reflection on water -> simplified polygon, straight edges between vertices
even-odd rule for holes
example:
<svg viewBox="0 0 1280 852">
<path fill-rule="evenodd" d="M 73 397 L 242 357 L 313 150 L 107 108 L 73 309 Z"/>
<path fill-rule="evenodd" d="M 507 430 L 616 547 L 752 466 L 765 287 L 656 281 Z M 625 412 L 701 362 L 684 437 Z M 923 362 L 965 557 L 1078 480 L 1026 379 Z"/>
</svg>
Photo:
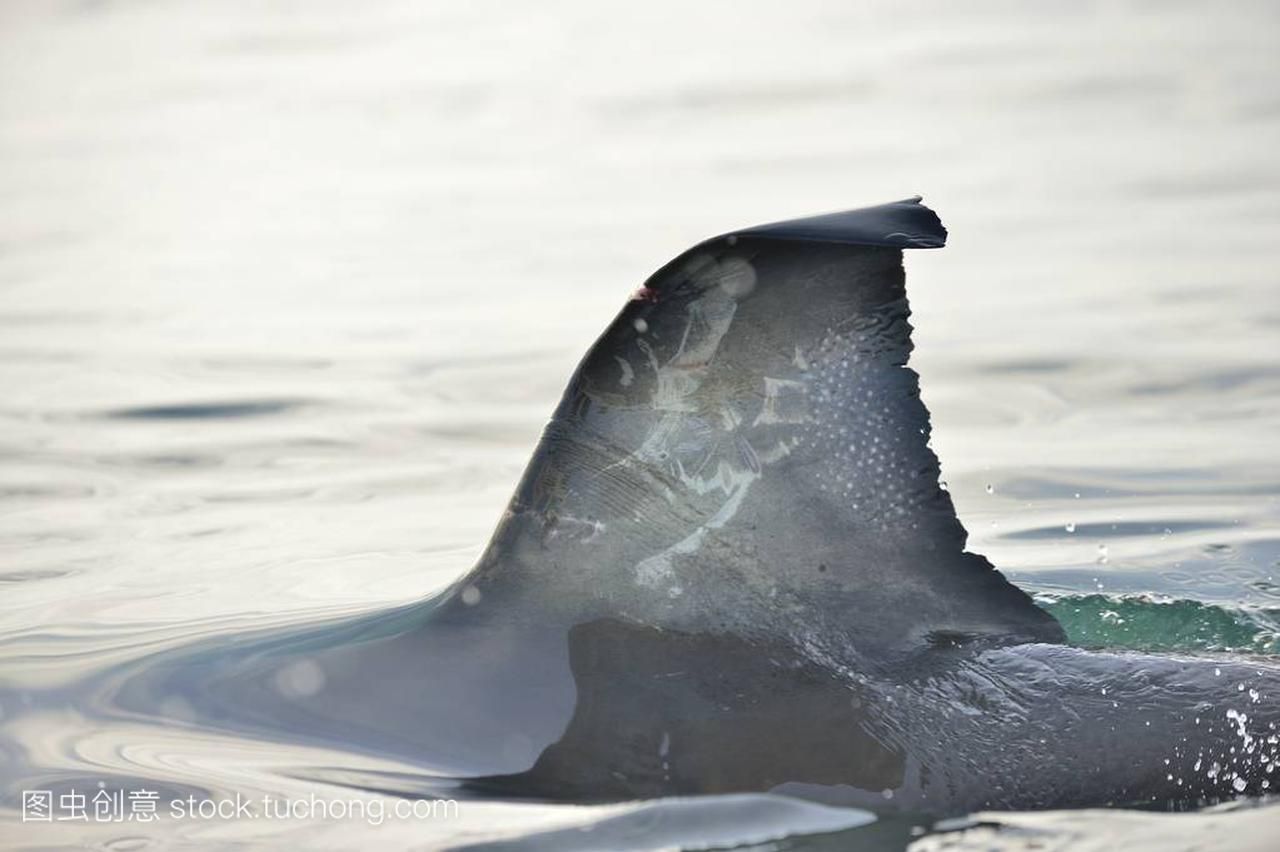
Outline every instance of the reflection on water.
<svg viewBox="0 0 1280 852">
<path fill-rule="evenodd" d="M 106 417 L 121 419 L 170 419 L 174 420 L 235 418 L 265 416 L 282 413 L 303 405 L 303 401 L 289 400 L 244 400 L 240 401 L 216 402 L 198 404 L 145 406 L 115 410 L 104 413 Z"/>
<path fill-rule="evenodd" d="M 463 844 L 520 836 L 559 849 L 569 827 L 587 825 L 619 849 L 664 825 L 671 843 L 758 843 L 780 835 L 850 831 L 869 847 L 902 848 L 912 827 L 770 798 L 705 802 L 696 818 L 665 804 L 584 809 L 469 802 L 456 821 L 159 823 L 152 827 L 17 824 L 20 789 L 147 785 L 168 794 L 356 795 L 354 789 L 410 791 L 413 767 L 299 743 L 261 743 L 184 725 L 181 705 L 166 708 L 171 724 L 95 720 L 76 684 L 164 650 L 252 630 L 378 610 L 417 599 L 472 565 L 576 359 L 651 267 L 699 238 L 737 226 L 924 192 L 953 232 L 947 250 L 908 256 L 919 370 L 946 479 L 977 549 L 1050 604 L 1076 641 L 1088 646 L 1274 653 L 1280 580 L 1277 329 L 1280 107 L 1274 92 L 1280 24 L 1270 4 L 1241 4 L 1228 16 L 1195 4 L 928 5 L 906 14 L 895 4 L 680 7 L 662 3 L 619 14 L 574 1 L 530 10 L 485 4 L 255 5 L 14 2 L 0 10 L 0 586 L 0 763 L 6 839 L 57 846 L 79 838 L 126 847 L 227 844 L 265 837 L 280 845 L 386 845 Z M 1218 818 L 1223 833 L 1275 832 L 1267 810 Z M 1078 827 L 1071 817 L 1035 826 L 1055 838 Z"/>
</svg>

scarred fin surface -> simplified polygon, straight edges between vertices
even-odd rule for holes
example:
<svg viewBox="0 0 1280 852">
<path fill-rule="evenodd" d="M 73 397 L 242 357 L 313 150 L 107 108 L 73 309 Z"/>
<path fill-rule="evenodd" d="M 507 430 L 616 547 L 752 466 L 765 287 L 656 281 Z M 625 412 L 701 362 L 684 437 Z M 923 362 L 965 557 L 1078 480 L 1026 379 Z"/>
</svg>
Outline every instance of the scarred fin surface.
<svg viewBox="0 0 1280 852">
<path fill-rule="evenodd" d="M 847 661 L 852 653 L 873 665 L 934 647 L 1062 640 L 1060 626 L 981 557 L 964 552 L 966 535 L 939 480 L 939 463 L 928 443 L 930 426 L 916 373 L 906 366 L 911 347 L 901 250 L 944 245 L 947 234 L 937 216 L 916 198 L 880 206 L 742 229 L 701 243 L 658 269 L 589 351 L 575 374 L 481 563 L 463 585 L 489 595 L 540 599 L 537 612 L 560 612 L 570 623 L 618 616 L 663 629 L 722 632 L 778 640 Z"/>
</svg>

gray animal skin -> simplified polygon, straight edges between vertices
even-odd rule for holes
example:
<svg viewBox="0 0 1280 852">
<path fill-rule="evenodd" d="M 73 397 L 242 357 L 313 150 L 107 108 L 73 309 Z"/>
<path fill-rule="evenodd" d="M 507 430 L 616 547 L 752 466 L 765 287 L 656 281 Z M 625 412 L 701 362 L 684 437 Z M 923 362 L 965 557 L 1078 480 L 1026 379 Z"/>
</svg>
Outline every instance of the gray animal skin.
<svg viewBox="0 0 1280 852">
<path fill-rule="evenodd" d="M 913 370 L 901 250 L 943 246 L 947 232 L 918 198 L 862 210 L 742 230 L 704 242 L 659 269 L 632 298 L 578 367 L 480 563 L 432 601 L 373 617 L 175 654 L 111 681 L 118 707 L 144 714 L 178 694 L 208 724 L 256 734 L 326 742 L 415 762 L 423 778 L 367 781 L 404 791 L 590 801 L 682 794 L 775 790 L 829 802 L 925 813 L 1142 803 L 1176 807 L 1266 790 L 1276 758 L 1277 669 L 1264 662 L 1089 652 L 1065 646 L 1061 626 L 981 557 L 970 553 L 929 444 L 929 421 Z M 293 697 L 279 685 L 299 660 L 324 672 L 323 690 Z"/>
</svg>

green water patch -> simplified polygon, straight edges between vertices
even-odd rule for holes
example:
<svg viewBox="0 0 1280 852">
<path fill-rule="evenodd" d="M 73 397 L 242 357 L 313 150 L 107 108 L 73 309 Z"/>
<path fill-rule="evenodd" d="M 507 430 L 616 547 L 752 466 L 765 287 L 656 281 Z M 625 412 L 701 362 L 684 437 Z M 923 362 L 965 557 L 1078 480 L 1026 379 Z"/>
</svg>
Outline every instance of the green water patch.
<svg viewBox="0 0 1280 852">
<path fill-rule="evenodd" d="M 1121 649 L 1170 652 L 1227 651 L 1280 655 L 1280 608 L 1234 607 L 1204 603 L 1199 601 L 1144 595 L 1111 596 L 1102 594 L 1072 595 L 1037 595 L 1037 602 L 1057 618 L 1066 632 L 1070 644 L 1093 649 Z"/>
</svg>

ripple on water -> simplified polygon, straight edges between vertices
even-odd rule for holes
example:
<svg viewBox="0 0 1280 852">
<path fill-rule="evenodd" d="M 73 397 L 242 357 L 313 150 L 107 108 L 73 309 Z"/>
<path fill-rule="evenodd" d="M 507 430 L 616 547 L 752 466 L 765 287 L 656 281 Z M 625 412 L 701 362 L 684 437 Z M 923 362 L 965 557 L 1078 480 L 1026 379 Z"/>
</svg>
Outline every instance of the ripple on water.
<svg viewBox="0 0 1280 852">
<path fill-rule="evenodd" d="M 1220 529 L 1229 529 L 1235 526 L 1232 522 L 1215 520 L 1183 520 L 1167 521 L 1071 522 L 1061 525 L 1044 526 L 1007 532 L 1002 535 L 1004 539 L 1019 540 L 1062 539 L 1065 533 L 1073 535 L 1077 538 L 1104 538 L 1153 537 L 1157 539 L 1171 535 Z"/>
<path fill-rule="evenodd" d="M 199 403 L 165 404 L 109 409 L 101 413 L 101 418 L 117 420 L 207 420 L 234 419 L 269 416 L 289 412 L 310 404 L 311 400 L 286 398 L 216 401 Z"/>
</svg>

